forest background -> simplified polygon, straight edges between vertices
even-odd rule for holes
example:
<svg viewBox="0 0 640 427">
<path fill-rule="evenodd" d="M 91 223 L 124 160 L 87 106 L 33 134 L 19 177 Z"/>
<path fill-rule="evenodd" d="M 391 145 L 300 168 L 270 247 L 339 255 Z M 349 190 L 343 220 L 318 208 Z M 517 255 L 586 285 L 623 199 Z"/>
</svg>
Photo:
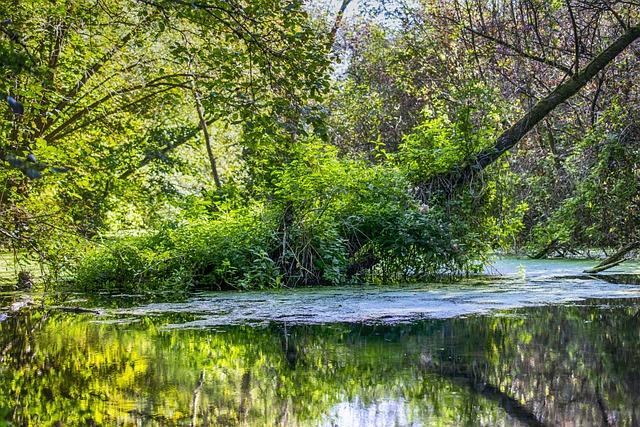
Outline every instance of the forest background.
<svg viewBox="0 0 640 427">
<path fill-rule="evenodd" d="M 607 252 L 638 239 L 639 219 L 640 103 L 638 76 L 640 60 L 640 2 L 597 0 L 420 1 L 366 4 L 355 0 L 334 4 L 282 0 L 220 0 L 58 1 L 3 2 L 0 6 L 0 84 L 8 102 L 0 119 L 0 245 L 13 254 L 18 269 L 35 260 L 42 267 L 47 285 L 70 284 L 84 290 L 128 289 L 135 291 L 282 287 L 360 282 L 389 283 L 466 275 L 482 268 L 491 252 L 534 253 L 545 247 L 573 256 Z"/>
</svg>

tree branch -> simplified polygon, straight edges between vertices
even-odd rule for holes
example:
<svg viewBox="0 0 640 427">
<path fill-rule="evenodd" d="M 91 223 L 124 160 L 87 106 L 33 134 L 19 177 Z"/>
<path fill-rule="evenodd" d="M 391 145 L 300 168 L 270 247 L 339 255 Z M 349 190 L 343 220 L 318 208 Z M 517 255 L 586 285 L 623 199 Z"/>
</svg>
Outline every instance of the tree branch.
<svg viewBox="0 0 640 427">
<path fill-rule="evenodd" d="M 573 74 L 570 68 L 548 58 L 541 57 L 525 51 L 500 39 L 479 31 L 475 30 L 472 28 L 464 26 L 463 29 L 473 34 L 483 38 L 506 48 L 514 52 L 520 56 L 534 61 L 539 62 L 557 69 L 569 75 Z"/>
<path fill-rule="evenodd" d="M 591 274 L 600 272 L 616 266 L 621 263 L 629 259 L 625 257 L 628 252 L 638 249 L 640 246 L 640 241 L 635 241 L 626 245 L 615 253 L 599 263 L 598 265 L 590 269 L 584 270 L 584 273 L 589 273 Z"/>
<path fill-rule="evenodd" d="M 160 148 L 160 153 L 165 154 L 182 145 L 188 142 L 192 139 L 197 136 L 201 129 L 200 127 L 196 127 L 186 134 L 181 137 L 177 140 L 172 142 L 161 149 Z M 129 179 L 135 172 L 149 164 L 153 160 L 157 157 L 146 155 L 140 162 L 137 166 L 132 167 L 127 170 L 119 175 L 118 179 L 124 180 L 125 179 Z M 210 125 L 216 121 L 216 119 L 210 119 L 206 121 L 206 125 Z"/>
<path fill-rule="evenodd" d="M 449 171 L 435 176 L 420 186 L 421 192 L 443 190 L 450 193 L 455 187 L 471 181 L 474 175 L 493 163 L 507 151 L 513 147 L 532 129 L 558 106 L 574 95 L 580 90 L 632 43 L 640 37 L 640 25 L 628 29 L 580 71 L 563 83 L 559 84 L 549 95 L 539 101 L 517 122 L 499 136 L 493 146 L 483 149 L 472 158 L 468 158 L 452 167 Z"/>
<path fill-rule="evenodd" d="M 571 5 L 570 0 L 566 0 L 566 3 L 570 19 L 572 26 L 574 41 L 574 47 L 575 51 L 574 60 L 574 64 L 575 72 L 577 73 L 579 72 L 580 56 L 580 42 L 578 34 L 578 29 Z"/>
<path fill-rule="evenodd" d="M 54 110 L 61 111 L 69 105 L 73 101 L 75 97 L 94 75 L 98 73 L 113 57 L 127 45 L 136 34 L 150 22 L 152 18 L 156 16 L 159 12 L 154 12 L 120 40 L 120 42 L 106 53 L 96 62 L 89 68 L 85 70 L 84 74 L 67 94 L 63 96 L 62 100 L 54 107 Z M 46 125 L 50 126 L 55 120 L 54 120 Z"/>
<path fill-rule="evenodd" d="M 351 2 L 351 0 L 343 0 L 341 5 L 337 13 L 334 23 L 330 32 L 329 48 L 335 43 L 335 39 L 339 28 L 343 20 L 344 14 L 347 8 Z"/>
<path fill-rule="evenodd" d="M 159 90 L 147 94 L 131 102 L 120 107 L 104 113 L 99 117 L 92 118 L 74 127 L 57 134 L 55 138 L 51 138 L 50 142 L 60 139 L 72 134 L 77 131 L 103 119 L 141 104 L 145 101 L 154 97 L 162 93 L 167 92 L 177 87 L 183 87 L 180 85 L 165 85 L 168 86 Z"/>
<path fill-rule="evenodd" d="M 203 107 L 200 98 L 200 96 L 195 86 L 195 82 L 192 82 L 192 92 L 195 99 L 197 111 L 201 128 L 202 129 L 208 154 L 209 160 L 213 175 L 216 188 L 221 189 L 221 184 L 220 179 L 218 173 L 215 159 L 211 145 L 210 136 L 207 123 L 205 119 L 204 114 Z"/>
<path fill-rule="evenodd" d="M 60 138 L 59 134 L 70 126 L 90 113 L 96 108 L 102 104 L 114 98 L 114 96 L 120 96 L 140 90 L 162 86 L 181 87 L 181 84 L 163 82 L 165 80 L 177 77 L 186 77 L 190 75 L 183 73 L 158 77 L 150 81 L 150 82 L 143 84 L 121 89 L 115 94 L 110 93 L 95 101 L 89 105 L 81 108 L 74 114 L 56 128 L 47 134 L 44 139 L 50 142 Z"/>
</svg>

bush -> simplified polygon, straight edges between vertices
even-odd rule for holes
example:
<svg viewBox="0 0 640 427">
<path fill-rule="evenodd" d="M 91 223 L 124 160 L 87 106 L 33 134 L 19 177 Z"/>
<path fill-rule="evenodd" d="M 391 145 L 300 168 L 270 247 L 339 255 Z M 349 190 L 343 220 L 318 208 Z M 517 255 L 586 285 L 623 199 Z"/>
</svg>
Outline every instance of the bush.
<svg viewBox="0 0 640 427">
<path fill-rule="evenodd" d="M 271 180 L 275 187 L 271 193 L 240 208 L 236 200 L 225 203 L 215 200 L 216 208 L 211 210 L 211 203 L 192 203 L 179 219 L 148 235 L 121 240 L 98 249 L 81 264 L 76 273 L 76 284 L 85 289 L 124 288 L 133 290 L 174 288 L 182 290 L 187 289 L 270 288 L 330 284 L 334 285 L 363 280 L 387 283 L 469 272 L 477 267 L 476 261 L 485 249 L 471 229 L 463 224 L 453 226 L 446 210 L 433 208 L 426 212 L 412 194 L 408 181 L 400 170 L 386 166 L 371 167 L 362 162 L 340 160 L 333 149 L 318 143 L 300 147 L 297 158 L 286 167 L 274 172 Z"/>
</svg>

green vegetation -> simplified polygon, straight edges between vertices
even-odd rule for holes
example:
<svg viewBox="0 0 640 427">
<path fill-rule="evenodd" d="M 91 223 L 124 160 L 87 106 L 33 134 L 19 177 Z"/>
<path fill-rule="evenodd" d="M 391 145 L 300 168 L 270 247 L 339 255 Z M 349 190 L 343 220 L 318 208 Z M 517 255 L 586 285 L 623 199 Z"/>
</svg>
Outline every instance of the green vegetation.
<svg viewBox="0 0 640 427">
<path fill-rule="evenodd" d="M 359 282 L 391 283 L 399 281 L 449 278 L 477 271 L 491 250 L 532 252 L 555 240 L 573 251 L 616 248 L 636 239 L 640 222 L 637 163 L 640 133 L 637 42 L 640 37 L 640 4 L 626 1 L 540 3 L 515 0 L 490 6 L 432 0 L 386 12 L 362 9 L 358 17 L 349 16 L 350 0 L 344 0 L 339 12 L 326 14 L 322 5 L 294 1 L 84 1 L 60 4 L 37 0 L 25 3 L 5 2 L 0 7 L 0 89 L 7 102 L 0 119 L 0 247 L 43 264 L 48 283 L 95 291 L 109 290 L 186 292 L 195 289 L 262 288 Z"/>
<path fill-rule="evenodd" d="M 215 212 L 210 212 L 214 202 L 205 203 L 201 200 L 172 222 L 164 223 L 161 229 L 135 238 L 123 239 L 85 258 L 77 271 L 76 279 L 86 290 L 97 290 L 125 285 L 139 291 L 157 285 L 163 287 L 190 286 L 212 289 L 295 286 L 324 283 L 341 284 L 356 279 L 357 274 L 368 274 L 367 279 L 387 281 L 405 279 L 409 268 L 413 278 L 433 277 L 470 270 L 485 248 L 480 241 L 471 241 L 467 229 L 453 226 L 442 212 L 421 213 L 417 200 L 407 192 L 408 184 L 399 171 L 390 167 L 370 166 L 360 162 L 338 160 L 330 147 L 306 145 L 300 159 L 291 162 L 288 169 L 279 173 L 271 201 L 239 207 L 217 202 Z"/>
</svg>

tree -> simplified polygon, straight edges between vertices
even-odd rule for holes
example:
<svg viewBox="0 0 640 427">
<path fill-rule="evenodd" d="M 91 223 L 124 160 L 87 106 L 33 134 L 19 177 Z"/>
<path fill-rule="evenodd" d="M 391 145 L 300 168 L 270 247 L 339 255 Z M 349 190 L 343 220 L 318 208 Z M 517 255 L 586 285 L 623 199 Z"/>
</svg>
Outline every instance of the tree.
<svg viewBox="0 0 640 427">
<path fill-rule="evenodd" d="M 8 3 L 1 6 L 2 16 L 10 17 L 2 23 L 3 46 L 1 83 L 25 108 L 24 115 L 5 114 L 0 142 L 0 157 L 23 159 L 32 153 L 42 165 L 58 165 L 72 168 L 68 175 L 58 177 L 54 205 L 73 210 L 72 215 L 90 234 L 99 228 L 110 196 L 141 183 L 122 183 L 142 166 L 170 161 L 169 154 L 182 144 L 192 143 L 199 129 L 219 120 L 246 122 L 257 113 L 285 107 L 302 118 L 305 100 L 320 97 L 325 84 L 327 63 L 324 40 L 317 37 L 300 2 L 294 1 L 282 5 L 278 2 L 183 2 L 161 1 L 135 2 L 96 2 L 87 0 L 73 5 L 53 5 L 40 1 L 27 4 Z M 50 188 L 50 182 L 36 184 L 25 181 L 25 194 Z M 7 167 L 3 173 L 13 176 L 15 171 Z"/>
<path fill-rule="evenodd" d="M 519 16 L 513 18 L 510 28 L 506 30 L 499 18 L 485 22 L 486 14 L 496 15 L 496 10 L 486 10 L 470 2 L 457 3 L 457 17 L 444 17 L 445 20 L 454 22 L 470 37 L 473 50 L 477 50 L 476 37 L 481 37 L 499 47 L 507 49 L 507 54 L 514 54 L 551 68 L 554 73 L 561 72 L 558 84 L 540 99 L 515 123 L 500 134 L 493 145 L 483 149 L 453 166 L 450 171 L 436 175 L 421 186 L 431 191 L 442 189 L 450 191 L 455 187 L 467 182 L 513 147 L 530 131 L 560 105 L 576 94 L 595 78 L 640 36 L 640 26 L 637 21 L 640 4 L 624 2 L 601 2 L 597 4 L 586 4 L 581 9 L 582 19 L 576 20 L 577 6 L 569 1 L 565 3 L 566 9 L 558 5 L 551 7 L 551 11 L 545 10 L 546 6 L 512 1 L 503 5 Z M 573 49 L 568 49 L 564 46 L 553 46 L 553 39 L 541 35 L 547 30 L 539 26 L 539 16 L 548 12 L 568 16 L 571 28 Z M 615 19 L 609 19 L 608 25 L 599 25 L 596 30 L 606 32 L 606 36 L 590 34 L 591 28 L 584 24 L 591 18 L 600 24 L 608 13 Z M 596 55 L 597 42 L 606 43 L 606 47 Z M 492 22 L 497 36 L 485 30 L 490 26 L 486 22 Z M 502 35 L 506 32 L 513 38 L 518 34 L 525 35 L 512 41 Z M 573 58 L 569 66 L 565 64 L 568 56 Z M 510 16 L 503 11 L 498 17 Z M 476 30 L 476 19 L 478 26 L 486 31 Z M 553 56 L 547 55 L 547 51 L 553 52 Z"/>
<path fill-rule="evenodd" d="M 471 191 L 460 191 L 473 199 L 471 212 L 462 218 L 494 217 L 497 229 L 510 232 L 512 246 L 539 238 L 543 246 L 557 236 L 557 225 L 545 232 L 536 229 L 541 225 L 559 222 L 558 217 L 573 218 L 572 241 L 581 245 L 608 246 L 634 228 L 636 203 L 630 195 L 637 186 L 633 172 L 622 173 L 633 165 L 637 98 L 633 83 L 638 65 L 636 49 L 620 47 L 618 55 L 602 68 L 595 58 L 626 37 L 638 18 L 638 2 L 566 2 L 544 3 L 512 1 L 486 4 L 471 1 L 447 2 L 427 1 L 394 14 L 396 26 L 384 29 L 365 21 L 345 36 L 345 58 L 350 58 L 341 91 L 333 99 L 331 119 L 333 142 L 347 152 L 366 153 L 377 161 L 394 159 L 406 170 L 419 198 L 427 202 L 441 189 L 448 194 L 472 181 Z M 570 91 L 575 95 L 561 99 L 532 121 L 547 96 L 554 96 L 556 87 L 573 79 L 584 81 Z M 625 210 L 610 208 L 624 204 Z M 557 210 L 570 201 L 566 209 Z"/>
</svg>

